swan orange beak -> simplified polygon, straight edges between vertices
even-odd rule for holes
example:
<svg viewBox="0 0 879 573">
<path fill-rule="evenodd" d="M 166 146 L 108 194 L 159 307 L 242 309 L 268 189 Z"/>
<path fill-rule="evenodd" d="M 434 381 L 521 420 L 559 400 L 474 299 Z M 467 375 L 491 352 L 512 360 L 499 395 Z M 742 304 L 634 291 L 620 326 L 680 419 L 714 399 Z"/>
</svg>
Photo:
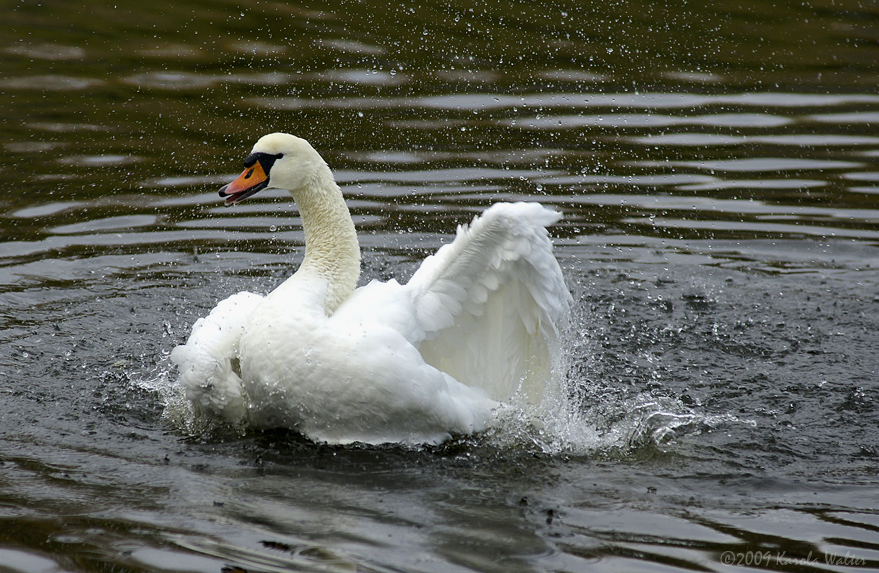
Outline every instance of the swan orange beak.
<svg viewBox="0 0 879 573">
<path fill-rule="evenodd" d="M 225 198 L 225 206 L 230 206 L 236 204 L 253 195 L 267 186 L 269 178 L 260 161 L 258 160 L 245 169 L 239 177 L 219 190 L 219 196 Z"/>
</svg>

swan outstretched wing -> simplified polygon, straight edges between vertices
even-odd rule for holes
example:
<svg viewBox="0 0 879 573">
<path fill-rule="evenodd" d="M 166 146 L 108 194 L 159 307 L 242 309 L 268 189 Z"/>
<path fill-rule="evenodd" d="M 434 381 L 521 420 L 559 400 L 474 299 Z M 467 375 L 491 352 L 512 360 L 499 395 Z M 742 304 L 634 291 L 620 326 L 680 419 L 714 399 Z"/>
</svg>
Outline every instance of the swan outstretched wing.
<svg viewBox="0 0 879 573">
<path fill-rule="evenodd" d="M 455 240 L 426 259 L 404 288 L 410 292 L 414 306 L 414 321 L 417 327 L 411 335 L 426 362 L 449 374 L 462 383 L 483 388 L 496 400 L 507 400 L 517 393 L 528 402 L 536 403 L 542 399 L 544 386 L 549 377 L 557 338 L 568 318 L 571 301 L 561 270 L 552 252 L 552 245 L 546 227 L 558 221 L 562 215 L 535 202 L 493 205 L 468 226 L 459 226 Z"/>
<path fill-rule="evenodd" d="M 546 227 L 558 221 L 561 215 L 536 203 L 501 203 L 491 207 L 467 225 L 458 228 L 455 240 L 425 260 L 407 284 L 373 281 L 357 290 L 329 319 L 338 332 L 375 328 L 392 328 L 417 349 L 425 362 L 465 385 L 484 389 L 492 399 L 505 402 L 516 396 L 529 403 L 540 403 L 556 357 L 558 336 L 567 323 L 572 300 L 555 257 Z"/>
</svg>

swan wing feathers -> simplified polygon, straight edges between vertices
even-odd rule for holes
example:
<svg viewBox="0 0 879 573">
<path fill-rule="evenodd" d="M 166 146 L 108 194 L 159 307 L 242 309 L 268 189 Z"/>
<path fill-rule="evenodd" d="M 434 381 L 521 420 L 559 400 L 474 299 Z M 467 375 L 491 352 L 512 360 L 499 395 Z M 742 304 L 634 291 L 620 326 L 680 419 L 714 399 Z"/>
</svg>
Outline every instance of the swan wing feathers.
<svg viewBox="0 0 879 573">
<path fill-rule="evenodd" d="M 517 392 L 528 402 L 539 402 L 553 362 L 557 336 L 567 321 L 572 300 L 555 257 L 546 227 L 558 221 L 562 215 L 537 203 L 501 203 L 491 207 L 469 225 L 459 226 L 455 240 L 427 258 L 405 287 L 413 299 L 415 328 L 409 327 L 421 339 L 414 340 L 426 362 L 466 384 L 483 388 L 495 400 L 510 400 Z"/>
<path fill-rule="evenodd" d="M 297 404 L 295 425 L 313 439 L 335 443 L 365 442 L 370 443 L 440 443 L 454 434 L 469 434 L 482 430 L 491 411 L 497 404 L 488 398 L 481 389 L 465 386 L 424 362 L 415 347 L 410 344 L 393 328 L 372 323 L 343 330 L 329 329 L 317 335 L 311 360 L 322 365 L 320 369 L 311 369 L 300 363 L 296 369 L 300 377 L 298 385 L 284 388 L 286 402 Z"/>
<path fill-rule="evenodd" d="M 247 416 L 247 398 L 243 390 L 237 362 L 239 341 L 250 315 L 264 297 L 248 292 L 241 292 L 222 301 L 205 317 L 198 319 L 186 344 L 175 347 L 170 356 L 172 362 L 178 366 L 179 381 L 185 390 L 187 398 L 197 407 L 217 415 L 233 423 L 243 422 Z"/>
</svg>

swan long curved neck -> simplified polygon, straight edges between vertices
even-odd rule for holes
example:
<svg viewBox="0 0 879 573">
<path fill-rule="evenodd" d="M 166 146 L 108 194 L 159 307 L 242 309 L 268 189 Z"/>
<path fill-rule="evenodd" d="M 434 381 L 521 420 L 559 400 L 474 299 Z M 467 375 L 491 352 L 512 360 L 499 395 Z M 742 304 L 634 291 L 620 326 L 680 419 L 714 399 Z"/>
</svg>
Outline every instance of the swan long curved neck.
<svg viewBox="0 0 879 573">
<path fill-rule="evenodd" d="M 304 229 L 306 246 L 304 259 L 297 274 L 317 275 L 326 279 L 327 289 L 323 306 L 329 316 L 354 292 L 360 273 L 360 249 L 353 222 L 341 191 L 335 182 L 329 167 L 324 164 L 316 171 L 314 178 L 307 187 L 291 193 L 297 205 Z"/>
</svg>

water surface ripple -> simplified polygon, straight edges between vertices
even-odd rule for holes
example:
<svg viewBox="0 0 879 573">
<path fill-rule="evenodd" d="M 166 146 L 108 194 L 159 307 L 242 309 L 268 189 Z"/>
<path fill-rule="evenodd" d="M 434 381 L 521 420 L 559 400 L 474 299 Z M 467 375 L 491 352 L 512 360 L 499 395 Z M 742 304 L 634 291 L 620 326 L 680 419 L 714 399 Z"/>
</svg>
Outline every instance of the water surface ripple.
<svg viewBox="0 0 879 573">
<path fill-rule="evenodd" d="M 775 5 L 750 1 L 722 7 L 645 2 L 378 3 L 331 0 L 318 9 L 306 5 L 185 1 L 157 10 L 140 2 L 21 3 L 8 7 L 0 37 L 0 169 L 6 185 L 0 208 L 0 570 L 18 573 L 117 571 L 267 572 L 272 571 L 846 571 L 879 569 L 879 389 L 876 372 L 879 313 L 879 53 L 876 6 L 847 0 Z M 268 292 L 301 262 L 304 236 L 296 208 L 282 192 L 268 191 L 233 209 L 222 208 L 215 190 L 236 175 L 253 141 L 269 131 L 290 131 L 310 140 L 329 162 L 348 200 L 364 249 L 363 280 L 409 277 L 423 257 L 451 239 L 456 228 L 495 201 L 539 200 L 565 214 L 551 232 L 575 302 L 562 385 L 575 408 L 534 426 L 515 419 L 485 434 L 431 448 L 327 447 L 283 430 L 238 436 L 198 426 L 180 402 L 168 353 L 219 300 L 241 290 Z"/>
</svg>

